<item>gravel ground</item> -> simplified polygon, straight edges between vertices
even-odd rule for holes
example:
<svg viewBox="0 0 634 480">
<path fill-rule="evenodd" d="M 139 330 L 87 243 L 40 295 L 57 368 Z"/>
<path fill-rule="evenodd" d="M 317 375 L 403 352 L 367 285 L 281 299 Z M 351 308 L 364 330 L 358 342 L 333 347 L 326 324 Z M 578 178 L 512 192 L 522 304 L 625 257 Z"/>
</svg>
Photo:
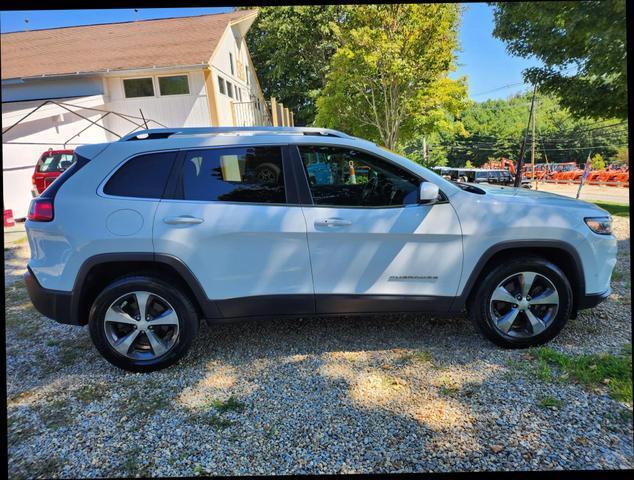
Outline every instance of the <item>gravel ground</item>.
<svg viewBox="0 0 634 480">
<path fill-rule="evenodd" d="M 255 474 L 403 472 L 499 470 L 616 469 L 634 468 L 631 405 L 611 400 L 606 389 L 588 389 L 568 381 L 544 382 L 516 365 L 532 363 L 526 351 L 503 351 L 483 339 L 465 318 L 438 319 L 413 315 L 397 316 L 256 321 L 204 327 L 189 355 L 176 366 L 150 375 L 129 374 L 108 365 L 90 344 L 87 329 L 60 325 L 37 314 L 31 307 L 21 280 L 7 288 L 7 349 L 9 478 L 58 477 L 169 476 Z M 620 251 L 611 298 L 592 311 L 579 314 L 549 346 L 564 353 L 617 353 L 631 341 L 629 218 L 614 218 Z M 544 399 L 551 397 L 562 402 L 558 407 L 543 407 Z"/>
</svg>

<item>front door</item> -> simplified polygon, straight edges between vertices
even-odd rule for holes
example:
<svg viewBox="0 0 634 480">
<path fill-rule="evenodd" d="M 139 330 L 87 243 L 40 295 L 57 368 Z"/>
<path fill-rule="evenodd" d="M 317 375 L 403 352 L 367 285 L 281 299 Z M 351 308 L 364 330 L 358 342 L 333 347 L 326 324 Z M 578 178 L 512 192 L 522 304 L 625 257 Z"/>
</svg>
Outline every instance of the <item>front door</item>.
<svg viewBox="0 0 634 480">
<path fill-rule="evenodd" d="M 427 310 L 446 311 L 457 292 L 462 266 L 462 246 L 461 231 L 456 212 L 446 200 L 430 206 L 417 203 L 420 178 L 383 158 L 347 147 L 317 146 L 298 146 L 314 205 L 304 207 L 317 308 L 317 313 Z"/>
<path fill-rule="evenodd" d="M 185 151 L 179 160 L 174 192 L 160 202 L 154 222 L 154 245 L 156 254 L 167 253 L 176 256 L 186 264 L 201 284 L 208 298 L 213 300 L 224 317 L 262 315 L 270 312 L 294 314 L 314 313 L 314 301 L 305 223 L 300 206 L 288 206 L 282 148 L 265 146 L 247 147 L 238 146 Z"/>
</svg>

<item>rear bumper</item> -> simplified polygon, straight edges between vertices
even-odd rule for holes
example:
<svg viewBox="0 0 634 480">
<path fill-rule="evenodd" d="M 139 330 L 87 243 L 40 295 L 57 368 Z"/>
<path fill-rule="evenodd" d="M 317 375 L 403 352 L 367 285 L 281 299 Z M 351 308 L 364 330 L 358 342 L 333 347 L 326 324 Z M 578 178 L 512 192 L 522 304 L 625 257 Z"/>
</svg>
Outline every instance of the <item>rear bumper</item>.
<svg viewBox="0 0 634 480">
<path fill-rule="evenodd" d="M 611 293 L 611 288 L 608 288 L 605 292 L 594 294 L 586 295 L 580 298 L 577 306 L 578 310 L 587 309 L 592 308 L 598 305 L 608 298 Z"/>
<path fill-rule="evenodd" d="M 30 300 L 36 309 L 43 315 L 60 323 L 79 325 L 73 318 L 71 306 L 72 300 L 72 293 L 46 289 L 40 285 L 32 271 L 27 266 L 27 270 L 24 275 L 24 279 Z"/>
</svg>

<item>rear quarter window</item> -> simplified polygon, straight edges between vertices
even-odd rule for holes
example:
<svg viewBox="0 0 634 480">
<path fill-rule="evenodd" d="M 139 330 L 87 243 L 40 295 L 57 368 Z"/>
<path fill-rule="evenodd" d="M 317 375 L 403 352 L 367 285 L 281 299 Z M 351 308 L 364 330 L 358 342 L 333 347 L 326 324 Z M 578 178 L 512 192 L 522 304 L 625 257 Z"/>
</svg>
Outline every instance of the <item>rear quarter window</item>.
<svg viewBox="0 0 634 480">
<path fill-rule="evenodd" d="M 162 152 L 141 155 L 133 158 L 124 163 L 107 182 L 103 190 L 106 195 L 140 198 L 153 198 L 160 199 L 164 191 L 176 156 L 176 152 Z"/>
</svg>

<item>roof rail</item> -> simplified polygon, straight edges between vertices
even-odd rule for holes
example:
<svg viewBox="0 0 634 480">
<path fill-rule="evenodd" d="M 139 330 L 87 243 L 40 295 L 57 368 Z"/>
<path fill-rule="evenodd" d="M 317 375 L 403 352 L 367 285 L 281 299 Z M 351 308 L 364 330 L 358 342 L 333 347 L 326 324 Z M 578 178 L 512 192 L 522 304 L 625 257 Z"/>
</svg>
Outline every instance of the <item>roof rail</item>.
<svg viewBox="0 0 634 480">
<path fill-rule="evenodd" d="M 277 127 L 261 126 L 259 127 L 189 127 L 139 130 L 122 137 L 119 141 L 147 140 L 168 138 L 177 135 L 201 135 L 205 134 L 212 135 L 310 135 L 328 136 L 343 138 L 354 138 L 344 133 L 336 130 L 311 127 Z"/>
</svg>

